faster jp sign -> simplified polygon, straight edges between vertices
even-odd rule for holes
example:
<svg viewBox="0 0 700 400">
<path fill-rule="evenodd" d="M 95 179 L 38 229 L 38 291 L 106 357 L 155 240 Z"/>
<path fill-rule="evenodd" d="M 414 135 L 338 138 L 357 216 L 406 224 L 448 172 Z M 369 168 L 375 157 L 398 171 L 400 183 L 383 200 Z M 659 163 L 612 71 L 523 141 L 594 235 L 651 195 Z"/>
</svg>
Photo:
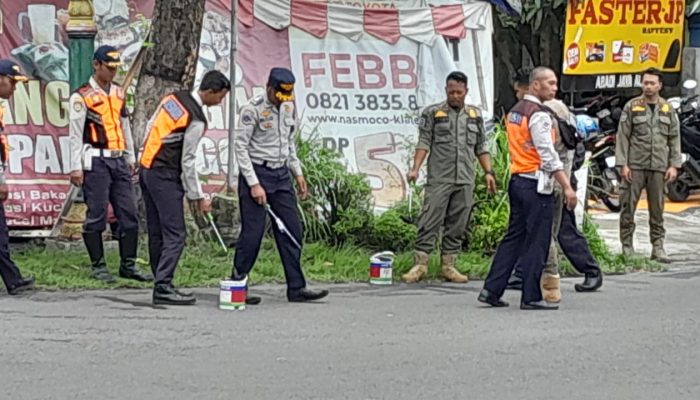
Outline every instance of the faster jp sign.
<svg viewBox="0 0 700 400">
<path fill-rule="evenodd" d="M 676 72 L 680 70 L 680 60 L 684 30 L 685 0 L 583 0 L 568 2 L 567 8 L 563 71 L 566 75 L 585 75 L 631 73 L 639 72 L 654 66 L 664 72 Z"/>
</svg>

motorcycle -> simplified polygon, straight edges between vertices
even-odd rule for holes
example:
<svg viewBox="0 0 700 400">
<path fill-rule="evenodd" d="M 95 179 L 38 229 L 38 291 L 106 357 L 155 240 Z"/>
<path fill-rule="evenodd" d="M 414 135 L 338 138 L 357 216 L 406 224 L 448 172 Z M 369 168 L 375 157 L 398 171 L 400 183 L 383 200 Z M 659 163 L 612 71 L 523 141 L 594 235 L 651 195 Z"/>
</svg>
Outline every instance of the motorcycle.
<svg viewBox="0 0 700 400">
<path fill-rule="evenodd" d="M 689 197 L 691 190 L 700 189 L 700 103 L 697 95 L 685 98 L 678 97 L 670 98 L 668 101 L 677 112 L 680 124 L 682 165 L 678 171 L 678 175 L 675 181 L 667 183 L 667 195 L 670 200 L 677 202 L 685 201 Z M 693 90 L 698 86 L 696 80 L 687 80 L 683 84 L 684 89 Z"/>
<path fill-rule="evenodd" d="M 619 212 L 621 208 L 619 200 L 619 185 L 621 178 L 619 171 L 616 167 L 615 153 L 617 125 L 622 111 L 620 96 L 605 97 L 599 96 L 585 107 L 571 109 L 577 119 L 577 128 L 582 137 L 586 151 L 591 153 L 588 163 L 587 198 L 601 201 L 611 212 Z"/>
</svg>

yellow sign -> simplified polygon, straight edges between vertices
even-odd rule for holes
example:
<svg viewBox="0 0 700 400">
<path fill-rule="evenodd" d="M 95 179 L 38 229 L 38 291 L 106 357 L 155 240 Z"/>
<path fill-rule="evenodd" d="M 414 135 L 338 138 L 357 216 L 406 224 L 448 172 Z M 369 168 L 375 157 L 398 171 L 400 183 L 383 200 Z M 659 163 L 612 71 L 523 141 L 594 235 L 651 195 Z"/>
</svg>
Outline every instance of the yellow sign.
<svg viewBox="0 0 700 400">
<path fill-rule="evenodd" d="M 568 2 L 565 29 L 563 72 L 568 75 L 628 74 L 641 72 L 653 66 L 664 72 L 676 72 L 680 70 L 685 16 L 685 0 L 579 0 Z"/>
</svg>

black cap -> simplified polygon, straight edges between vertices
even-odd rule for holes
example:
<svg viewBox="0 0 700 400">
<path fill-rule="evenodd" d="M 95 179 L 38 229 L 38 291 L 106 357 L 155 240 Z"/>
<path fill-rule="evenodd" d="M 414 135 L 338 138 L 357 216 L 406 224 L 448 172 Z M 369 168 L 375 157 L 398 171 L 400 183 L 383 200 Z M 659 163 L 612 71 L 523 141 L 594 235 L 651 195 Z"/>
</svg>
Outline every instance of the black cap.
<svg viewBox="0 0 700 400">
<path fill-rule="evenodd" d="M 275 96 L 281 101 L 290 101 L 294 100 L 293 89 L 294 91 L 295 78 L 293 74 L 289 69 L 283 68 L 273 68 L 270 72 L 268 82 L 268 86 L 272 87 L 275 92 Z"/>
<path fill-rule="evenodd" d="M 118 50 L 113 46 L 103 45 L 98 48 L 95 52 L 94 56 L 94 60 L 104 63 L 109 67 L 117 68 L 123 64 L 120 58 L 120 54 Z"/>
<path fill-rule="evenodd" d="M 15 62 L 8 60 L 2 59 L 4 60 L 0 60 L 0 75 L 7 76 L 17 81 L 23 82 L 29 79 L 22 73 L 20 68 Z"/>
</svg>

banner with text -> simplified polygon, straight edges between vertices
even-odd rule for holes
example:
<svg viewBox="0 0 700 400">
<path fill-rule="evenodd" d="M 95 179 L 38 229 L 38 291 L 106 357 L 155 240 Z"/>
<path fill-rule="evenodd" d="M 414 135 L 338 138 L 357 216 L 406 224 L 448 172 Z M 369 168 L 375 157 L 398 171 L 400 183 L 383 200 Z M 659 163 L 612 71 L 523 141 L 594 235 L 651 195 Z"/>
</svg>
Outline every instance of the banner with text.
<svg viewBox="0 0 700 400">
<path fill-rule="evenodd" d="M 684 32 L 685 10 L 685 0 L 641 0 L 629 1 L 607 0 L 568 1 L 565 25 L 563 72 L 568 75 L 629 74 L 640 72 L 651 67 L 657 68 L 664 72 L 680 71 Z"/>
<path fill-rule="evenodd" d="M 379 207 L 387 206 L 404 197 L 409 143 L 416 143 L 419 109 L 444 97 L 444 78 L 454 67 L 450 50 L 441 38 L 429 46 L 403 38 L 393 45 L 366 35 L 356 42 L 330 31 L 323 40 L 293 28 L 277 30 L 256 19 L 251 26 L 238 25 L 235 91 L 221 106 L 207 108 L 209 129 L 198 145 L 197 171 L 205 178 L 207 191 L 221 190 L 227 175 L 229 115 L 258 95 L 264 94 L 268 71 L 275 66 L 292 68 L 297 76 L 297 105 L 303 116 L 303 133 L 310 134 L 312 126 L 325 145 L 340 152 L 352 170 L 367 173 Z M 28 83 L 18 86 L 11 100 L 4 102 L 6 130 L 11 149 L 6 173 L 11 195 L 4 205 L 11 229 L 44 229 L 54 224 L 69 191 L 68 101 L 70 94 L 68 80 L 67 0 L 3 2 L 0 8 L 0 56 L 15 59 L 32 78 Z M 110 44 L 119 48 L 128 67 L 135 59 L 148 31 L 154 0 L 94 0 L 93 4 L 99 31 L 95 45 Z M 207 70 L 215 69 L 230 75 L 230 2 L 226 0 L 207 1 L 199 53 L 196 85 Z M 477 76 L 468 71 L 470 81 L 488 87 L 494 85 L 490 59 L 481 59 L 484 73 Z M 362 1 L 364 7 L 397 7 L 395 1 Z M 491 45 L 489 38 L 479 42 L 482 57 L 489 58 Z M 492 96 L 474 102 L 493 104 Z"/>
</svg>

